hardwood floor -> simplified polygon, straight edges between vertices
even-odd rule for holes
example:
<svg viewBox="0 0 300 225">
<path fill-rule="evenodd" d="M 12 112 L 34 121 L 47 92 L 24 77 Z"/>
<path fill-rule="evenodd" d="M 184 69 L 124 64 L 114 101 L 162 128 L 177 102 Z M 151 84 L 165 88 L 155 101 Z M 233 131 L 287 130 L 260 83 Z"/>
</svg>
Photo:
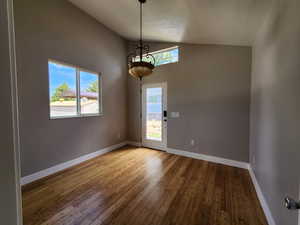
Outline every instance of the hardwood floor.
<svg viewBox="0 0 300 225">
<path fill-rule="evenodd" d="M 23 205 L 24 225 L 135 225 L 267 225 L 265 217 L 261 208 L 247 170 L 225 166 L 148 149 L 126 147 L 120 150 L 109 153 L 24 187 L 23 192 Z"/>
</svg>

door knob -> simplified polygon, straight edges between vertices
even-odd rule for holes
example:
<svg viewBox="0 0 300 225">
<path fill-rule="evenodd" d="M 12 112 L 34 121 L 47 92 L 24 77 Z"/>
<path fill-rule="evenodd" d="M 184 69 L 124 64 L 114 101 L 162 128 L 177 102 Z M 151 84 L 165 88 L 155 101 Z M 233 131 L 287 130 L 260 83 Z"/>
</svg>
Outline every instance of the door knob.
<svg viewBox="0 0 300 225">
<path fill-rule="evenodd" d="M 295 200 L 289 197 L 287 197 L 284 199 L 285 203 L 285 207 L 290 210 L 299 210 L 300 208 L 300 202 L 298 202 Z"/>
</svg>

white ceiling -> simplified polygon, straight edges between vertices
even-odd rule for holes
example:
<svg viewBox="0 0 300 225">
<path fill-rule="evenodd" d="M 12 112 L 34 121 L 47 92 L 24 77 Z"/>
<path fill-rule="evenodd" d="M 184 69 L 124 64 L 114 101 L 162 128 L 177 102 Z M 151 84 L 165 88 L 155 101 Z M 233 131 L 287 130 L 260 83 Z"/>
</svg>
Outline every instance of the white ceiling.
<svg viewBox="0 0 300 225">
<path fill-rule="evenodd" d="M 200 44 L 219 44 L 248 46 L 252 45 L 257 31 L 270 5 L 272 0 L 148 0 L 144 7 L 144 39 L 152 41 L 177 42 Z M 74 4 L 123 37 L 130 40 L 136 40 L 139 36 L 139 5 L 137 0 L 69 0 Z"/>
</svg>

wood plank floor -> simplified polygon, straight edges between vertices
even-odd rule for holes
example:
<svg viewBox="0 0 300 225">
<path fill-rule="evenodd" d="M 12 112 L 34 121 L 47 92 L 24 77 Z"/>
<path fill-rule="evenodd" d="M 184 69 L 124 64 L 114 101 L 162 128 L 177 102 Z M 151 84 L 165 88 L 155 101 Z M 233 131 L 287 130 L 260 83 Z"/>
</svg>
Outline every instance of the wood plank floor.
<svg viewBox="0 0 300 225">
<path fill-rule="evenodd" d="M 265 217 L 261 208 L 247 170 L 225 166 L 148 149 L 126 147 L 120 150 L 109 153 L 24 187 L 23 192 L 23 207 L 24 225 L 167 225 L 267 225 Z"/>
</svg>

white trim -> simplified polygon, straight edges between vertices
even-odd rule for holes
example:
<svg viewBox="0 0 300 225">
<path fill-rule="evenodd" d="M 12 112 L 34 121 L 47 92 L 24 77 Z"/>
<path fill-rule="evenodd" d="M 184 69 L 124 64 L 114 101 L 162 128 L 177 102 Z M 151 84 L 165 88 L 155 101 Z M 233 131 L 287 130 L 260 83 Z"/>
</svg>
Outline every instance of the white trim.
<svg viewBox="0 0 300 225">
<path fill-rule="evenodd" d="M 51 63 L 67 67 L 71 67 L 71 68 L 75 69 L 76 83 L 76 115 L 56 116 L 51 116 L 51 108 L 49 103 L 49 119 L 51 120 L 64 119 L 79 118 L 90 117 L 94 117 L 103 116 L 103 112 L 102 89 L 102 74 L 99 72 L 92 71 L 75 65 L 63 62 L 48 58 L 48 66 L 50 62 Z M 86 114 L 81 112 L 80 91 L 80 72 L 85 72 L 93 74 L 98 76 L 98 90 L 99 88 L 98 96 L 98 100 L 99 112 L 97 113 L 86 113 Z M 50 88 L 50 74 L 48 69 L 48 88 Z M 50 95 L 49 98 L 50 100 Z"/>
<path fill-rule="evenodd" d="M 151 144 L 145 143 L 144 144 L 143 142 L 142 147 L 151 149 L 165 151 L 166 153 L 167 148 L 163 146 L 157 145 L 155 146 Z"/>
<path fill-rule="evenodd" d="M 162 140 L 160 141 L 147 139 L 146 136 L 146 121 L 147 123 L 146 108 L 147 101 L 146 90 L 149 88 L 161 88 L 162 90 L 162 112 L 167 110 L 167 82 L 163 82 L 159 83 L 155 83 L 143 84 L 142 87 L 142 135 L 142 146 L 148 147 L 149 148 L 158 149 L 164 151 L 166 151 L 167 147 L 167 120 L 166 122 L 163 120 L 167 119 L 162 114 Z"/>
<path fill-rule="evenodd" d="M 248 170 L 249 168 L 249 163 L 245 162 L 237 161 L 223 158 L 212 156 L 202 154 L 191 152 L 184 151 L 175 149 L 167 148 L 167 152 L 169 153 L 187 157 L 203 160 L 220 164 L 222 164 L 235 167 L 246 169 Z"/>
<path fill-rule="evenodd" d="M 138 147 L 142 147 L 142 144 L 139 142 L 127 141 L 127 144 L 133 146 Z"/>
<path fill-rule="evenodd" d="M 179 46 L 175 46 L 167 48 L 166 48 L 151 52 L 148 53 L 150 54 L 155 54 L 162 53 L 176 49 L 179 49 Z M 138 58 L 139 60 L 140 56 L 137 56 L 132 58 Z M 147 55 L 148 54 L 143 54 L 143 57 Z"/>
<path fill-rule="evenodd" d="M 179 49 L 179 46 L 174 46 L 172 47 L 167 48 L 163 49 L 162 49 L 155 51 L 149 53 L 149 54 L 153 54 L 162 53 L 176 49 Z M 147 54 L 142 55 L 144 56 Z"/>
<path fill-rule="evenodd" d="M 187 157 L 203 160 L 207 161 L 226 165 L 240 168 L 247 169 L 248 170 L 255 188 L 257 195 L 269 225 L 276 225 L 275 221 L 273 217 L 270 209 L 265 198 L 261 189 L 258 183 L 252 168 L 250 164 L 249 163 L 232 160 L 227 159 L 218 157 L 201 154 L 190 152 L 167 148 L 167 152 L 171 154 L 174 154 Z M 300 217 L 299 215 L 299 219 L 300 221 Z"/>
<path fill-rule="evenodd" d="M 251 166 L 249 168 L 249 172 L 253 183 L 258 197 L 264 212 L 266 217 L 269 224 L 270 225 L 276 225 L 275 221 L 273 217 L 270 209 L 267 202 L 259 185 L 253 170 Z"/>
<path fill-rule="evenodd" d="M 80 72 L 76 67 L 76 101 L 77 111 L 77 115 L 81 115 L 81 92 L 80 87 L 81 89 L 80 81 L 81 83 L 80 76 Z M 51 100 L 50 103 L 50 110 L 49 115 L 50 113 L 50 119 L 51 117 Z M 49 80 L 49 90 L 50 88 L 50 82 Z M 100 103 L 98 100 L 98 104 Z M 48 79 L 50 80 L 50 77 Z M 50 72 L 49 75 L 50 76 Z"/>
<path fill-rule="evenodd" d="M 300 225 L 300 211 L 299 209 L 298 216 L 298 225 Z M 299 194 L 298 199 L 300 199 L 300 184 L 299 187 Z"/>
<path fill-rule="evenodd" d="M 269 225 L 276 225 L 273 217 L 269 207 L 265 199 L 261 189 L 258 183 L 254 173 L 249 163 L 227 159 L 213 156 L 190 152 L 175 149 L 167 148 L 167 153 L 178 155 L 182 156 L 216 163 L 234 167 L 246 169 L 248 170 L 255 188 L 258 197 L 263 210 L 268 221 Z M 82 156 L 78 158 L 55 166 L 21 178 L 21 184 L 25 185 L 32 182 L 55 173 L 79 164 L 83 162 L 96 157 L 120 148 L 126 145 L 130 145 L 140 147 L 143 145 L 139 142 L 127 141 L 119 144 L 113 145 L 92 153 Z"/>
<path fill-rule="evenodd" d="M 67 119 L 71 119 L 90 117 L 96 117 L 103 116 L 103 114 L 101 113 L 97 114 L 97 113 L 93 114 L 83 114 L 79 115 L 67 116 L 57 116 L 49 117 L 50 120 L 54 120 Z"/>
<path fill-rule="evenodd" d="M 20 152 L 20 145 L 19 122 L 19 118 L 18 99 L 17 76 L 16 50 L 15 37 L 14 11 L 13 0 L 6 0 L 7 8 L 8 29 L 9 41 L 10 72 L 11 80 L 10 79 L 11 87 L 12 114 L 13 134 L 13 140 L 14 162 L 15 166 L 14 170 L 15 174 L 15 183 L 16 203 L 17 225 L 23 225 L 22 205 L 22 201 L 20 179 L 21 175 Z"/>
<path fill-rule="evenodd" d="M 52 167 L 21 178 L 21 185 L 25 185 L 30 183 L 32 182 L 48 176 L 63 170 L 79 164 L 83 162 L 91 159 L 104 154 L 120 148 L 128 144 L 126 143 L 128 142 L 122 142 L 122 143 L 107 147 L 97 151 L 80 157 L 57 165 Z"/>
<path fill-rule="evenodd" d="M 169 153 L 187 157 L 203 160 L 207 161 L 226 165 L 240 168 L 247 169 L 248 170 L 255 188 L 257 195 L 269 225 L 276 225 L 275 221 L 273 217 L 270 209 L 265 198 L 261 189 L 258 183 L 254 173 L 249 163 L 232 160 L 227 159 L 218 157 L 201 154 L 190 152 L 184 151 L 168 148 L 167 151 Z M 300 221 L 300 217 L 299 215 L 299 219 Z"/>
</svg>

